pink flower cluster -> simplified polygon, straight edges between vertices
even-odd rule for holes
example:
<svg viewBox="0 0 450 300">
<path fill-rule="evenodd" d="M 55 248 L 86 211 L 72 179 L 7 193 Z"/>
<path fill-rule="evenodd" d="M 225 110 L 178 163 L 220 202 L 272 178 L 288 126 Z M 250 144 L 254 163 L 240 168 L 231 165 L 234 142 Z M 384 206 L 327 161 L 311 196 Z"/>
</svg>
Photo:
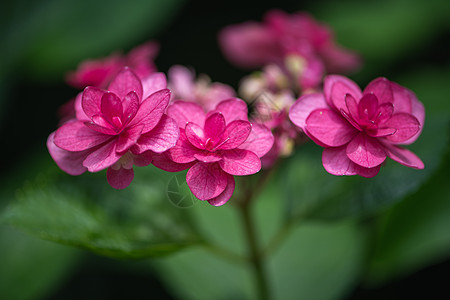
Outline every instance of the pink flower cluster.
<svg viewBox="0 0 450 300">
<path fill-rule="evenodd" d="M 278 10 L 272 10 L 266 14 L 262 23 L 250 22 L 226 27 L 219 35 L 219 41 L 224 54 L 232 62 L 238 66 L 248 68 L 256 68 L 272 64 L 276 64 L 303 89 L 314 88 L 320 85 L 322 77 L 325 72 L 344 72 L 356 69 L 360 63 L 359 56 L 335 44 L 333 34 L 327 26 L 319 23 L 307 13 L 301 12 L 290 15 Z"/>
<path fill-rule="evenodd" d="M 178 65 L 171 70 L 171 85 L 178 96 L 192 102 L 176 101 L 170 105 L 171 92 L 167 87 L 166 77 L 161 73 L 155 73 L 145 76 L 137 74 L 134 70 L 145 69 L 147 64 L 142 67 L 138 64 L 132 68 L 125 67 L 112 78 L 106 77 L 110 82 L 105 90 L 95 86 L 87 86 L 70 105 L 75 113 L 48 137 L 47 146 L 52 157 L 60 168 L 71 175 L 79 175 L 86 171 L 95 172 L 107 169 L 107 179 L 109 184 L 116 189 L 122 189 L 128 186 L 134 178 L 133 166 L 146 166 L 152 163 L 161 169 L 173 172 L 189 169 L 187 176 L 187 183 L 196 197 L 216 206 L 225 204 L 233 193 L 235 185 L 234 176 L 251 175 L 261 170 L 261 157 L 269 151 L 273 143 L 273 136 L 269 129 L 262 125 L 249 123 L 247 115 L 247 105 L 241 99 L 233 98 L 235 92 L 228 86 L 218 83 L 210 84 L 208 80 L 200 84 L 194 81 L 194 75 L 187 69 Z M 85 67 L 73 76 L 81 78 L 89 68 Z"/>
<path fill-rule="evenodd" d="M 134 176 L 132 165 L 145 166 L 151 163 L 153 152 L 158 153 L 163 152 L 176 144 L 179 134 L 178 127 L 175 121 L 164 113 L 170 100 L 170 92 L 166 87 L 166 79 L 162 73 L 154 73 L 141 82 L 137 75 L 126 67 L 116 76 L 106 90 L 95 87 L 87 87 L 79 98 L 81 103 L 79 107 L 75 106 L 76 114 L 75 118 L 65 123 L 57 130 L 48 137 L 47 144 L 50 154 L 61 169 L 72 175 L 79 175 L 86 171 L 97 172 L 107 168 L 107 179 L 111 186 L 118 189 L 127 188 Z"/>
<path fill-rule="evenodd" d="M 269 129 L 262 125 L 249 123 L 247 115 L 247 105 L 241 99 L 232 98 L 221 102 L 212 110 L 206 113 L 200 105 L 192 102 L 177 101 L 168 107 L 168 115 L 176 120 L 180 129 L 180 137 L 176 145 L 154 160 L 154 164 L 163 170 L 174 171 L 189 169 L 186 179 L 188 185 L 195 196 L 201 200 L 206 200 L 211 204 L 216 206 L 225 204 L 231 196 L 235 187 L 234 176 L 250 175 L 258 172 L 261 168 L 261 162 L 260 158 L 266 154 L 273 145 L 273 137 Z"/>
<path fill-rule="evenodd" d="M 335 175 L 358 175 L 371 178 L 377 174 L 382 163 L 388 157 L 408 167 L 423 169 L 425 165 L 413 152 L 399 146 L 414 142 L 418 137 L 423 127 L 425 116 L 424 108 L 422 104 L 411 91 L 385 78 L 378 78 L 369 83 L 363 92 L 352 80 L 336 74 L 325 77 L 323 93 L 302 96 L 290 109 L 290 119 L 298 126 L 314 141 L 319 145 L 325 148 L 322 157 L 323 165 L 328 172 Z"/>
<path fill-rule="evenodd" d="M 115 54 L 107 58 L 83 63 L 67 77 L 69 84 L 85 90 L 64 107 L 67 111 L 60 127 L 48 137 L 47 146 L 51 156 L 61 169 L 72 175 L 106 170 L 107 182 L 116 189 L 123 189 L 131 183 L 134 177 L 133 166 L 146 166 L 150 164 L 169 172 L 187 171 L 186 181 L 194 196 L 215 206 L 224 205 L 231 197 L 235 188 L 235 176 L 251 175 L 260 171 L 262 166 L 271 167 L 278 158 L 291 154 L 297 136 L 308 137 L 324 148 L 322 159 L 326 170 L 333 175 L 360 175 L 366 177 L 374 177 L 387 157 L 409 167 L 420 169 L 425 166 L 414 153 L 400 146 L 414 142 L 423 128 L 425 116 L 424 108 L 411 91 L 384 78 L 376 78 L 362 91 L 351 79 L 338 75 L 329 75 L 324 80 L 323 93 L 319 93 L 325 71 L 346 71 L 357 67 L 360 61 L 356 55 L 337 46 L 329 29 L 304 13 L 289 15 L 279 11 L 270 11 L 262 24 L 250 22 L 225 28 L 219 38 L 224 52 L 230 60 L 243 67 L 264 67 L 263 73 L 245 78 L 240 89 L 245 98 L 253 100 L 253 114 L 249 120 L 247 103 L 236 97 L 234 90 L 228 85 L 211 81 L 207 76 L 201 76 L 196 80 L 194 72 L 182 66 L 174 66 L 169 71 L 169 85 L 163 73 L 158 73 L 152 61 L 158 50 L 157 44 L 151 42 L 138 47 L 126 55 Z M 295 102 L 295 94 L 302 96 Z"/>
</svg>

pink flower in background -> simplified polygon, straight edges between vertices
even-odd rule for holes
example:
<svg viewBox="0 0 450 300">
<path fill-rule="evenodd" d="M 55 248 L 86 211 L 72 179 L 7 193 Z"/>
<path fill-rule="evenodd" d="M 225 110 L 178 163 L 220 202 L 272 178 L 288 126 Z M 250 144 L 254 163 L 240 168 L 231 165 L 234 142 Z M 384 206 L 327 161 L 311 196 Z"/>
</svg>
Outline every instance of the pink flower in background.
<svg viewBox="0 0 450 300">
<path fill-rule="evenodd" d="M 278 10 L 272 10 L 267 13 L 265 17 L 265 25 L 273 31 L 273 35 L 277 37 L 277 41 L 285 54 L 296 53 L 306 58 L 314 56 L 321 60 L 324 63 L 327 73 L 338 73 L 352 71 L 359 67 L 361 62 L 360 57 L 353 52 L 343 48 L 335 43 L 332 30 L 327 26 L 318 22 L 312 16 L 305 12 L 300 12 L 292 14 L 288 14 Z"/>
<path fill-rule="evenodd" d="M 399 145 L 413 143 L 418 137 L 423 127 L 425 116 L 424 106 L 411 91 L 399 85 L 384 78 L 378 78 L 369 83 L 362 93 L 354 82 L 345 77 L 337 75 L 330 75 L 325 78 L 324 85 L 324 94 L 312 94 L 303 96 L 291 107 L 289 115 L 293 123 L 298 126 L 314 141 L 320 146 L 325 147 L 322 157 L 323 165 L 328 172 L 335 175 L 360 175 L 366 177 L 372 177 L 376 175 L 387 156 L 408 167 L 423 169 L 425 165 L 415 154 Z"/>
<path fill-rule="evenodd" d="M 119 189 L 127 187 L 131 182 L 134 175 L 132 165 L 145 166 L 151 163 L 152 157 L 152 152 L 159 153 L 163 152 L 175 145 L 179 135 L 179 131 L 176 121 L 164 114 L 170 99 L 170 92 L 166 87 L 166 80 L 164 75 L 160 73 L 154 73 L 142 81 L 135 73 L 128 68 L 124 68 L 112 81 L 106 91 L 96 87 L 88 87 L 79 96 L 76 101 L 76 118 L 67 122 L 48 137 L 47 144 L 50 154 L 61 169 L 72 175 L 78 175 L 86 171 L 97 172 L 104 169 L 108 169 L 107 174 L 108 181 L 112 187 Z"/>
<path fill-rule="evenodd" d="M 198 103 L 178 101 L 169 106 L 168 115 L 177 121 L 180 131 L 180 137 L 175 147 L 171 148 L 167 152 L 155 159 L 154 164 L 164 170 L 171 171 L 178 171 L 189 168 L 186 179 L 188 185 L 193 194 L 200 200 L 207 200 L 211 205 L 218 206 L 225 204 L 232 196 L 235 186 L 234 176 L 250 175 L 258 172 L 261 168 L 261 157 L 267 153 L 273 144 L 273 137 L 269 129 L 262 125 L 249 123 L 247 115 L 247 105 L 240 99 L 234 98 L 220 102 L 213 111 L 206 113 Z"/>
<path fill-rule="evenodd" d="M 110 81 L 126 66 L 130 68 L 142 79 L 153 73 L 157 70 L 153 62 L 159 50 L 159 45 L 155 42 L 149 42 L 132 49 L 127 55 L 113 54 L 105 58 L 85 61 L 80 64 L 76 71 L 70 72 L 67 76 L 66 80 L 68 84 L 76 88 L 82 89 L 88 86 L 106 88 Z"/>
<path fill-rule="evenodd" d="M 332 32 L 327 26 L 319 23 L 308 14 L 301 12 L 290 15 L 278 10 L 273 10 L 266 13 L 263 23 L 251 22 L 228 26 L 219 33 L 219 43 L 224 54 L 230 61 L 238 66 L 246 68 L 256 68 L 271 64 L 277 64 L 294 83 L 302 89 L 316 88 L 321 83 L 322 77 L 325 73 L 336 72 L 346 72 L 356 69 L 360 64 L 360 60 L 357 55 L 335 44 Z"/>
<path fill-rule="evenodd" d="M 174 101 L 179 100 L 196 102 L 202 106 L 207 111 L 212 110 L 220 101 L 234 97 L 235 97 L 235 91 L 228 85 L 216 82 L 212 82 L 208 76 L 204 75 L 200 75 L 196 80 L 194 71 L 180 65 L 175 65 L 169 69 L 168 76 L 169 81 L 168 86 L 172 93 L 172 97 Z"/>
</svg>

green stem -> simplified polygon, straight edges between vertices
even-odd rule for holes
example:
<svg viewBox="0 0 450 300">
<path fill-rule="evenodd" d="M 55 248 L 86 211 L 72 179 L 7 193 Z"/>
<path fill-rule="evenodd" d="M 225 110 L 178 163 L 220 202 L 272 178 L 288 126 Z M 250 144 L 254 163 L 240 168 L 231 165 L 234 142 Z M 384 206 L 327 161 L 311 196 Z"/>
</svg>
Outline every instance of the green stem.
<svg viewBox="0 0 450 300">
<path fill-rule="evenodd" d="M 261 253 L 259 250 L 256 231 L 251 217 L 250 202 L 248 200 L 240 205 L 240 210 L 241 214 L 246 237 L 246 241 L 248 246 L 249 256 L 250 263 L 252 264 L 253 270 L 255 276 L 258 293 L 258 299 L 262 300 L 266 300 L 270 299 L 269 294 L 269 290 L 267 278 Z"/>
<path fill-rule="evenodd" d="M 269 300 L 269 287 L 263 260 L 263 257 L 259 247 L 257 234 L 254 222 L 253 222 L 251 214 L 252 201 L 258 189 L 254 187 L 259 187 L 267 178 L 267 174 L 261 174 L 262 176 L 258 178 L 258 182 L 252 188 L 251 184 L 248 184 L 241 198 L 237 207 L 239 209 L 245 236 L 245 241 L 247 242 L 249 263 L 251 263 L 255 277 L 258 294 L 258 299 L 263 300 Z"/>
</svg>

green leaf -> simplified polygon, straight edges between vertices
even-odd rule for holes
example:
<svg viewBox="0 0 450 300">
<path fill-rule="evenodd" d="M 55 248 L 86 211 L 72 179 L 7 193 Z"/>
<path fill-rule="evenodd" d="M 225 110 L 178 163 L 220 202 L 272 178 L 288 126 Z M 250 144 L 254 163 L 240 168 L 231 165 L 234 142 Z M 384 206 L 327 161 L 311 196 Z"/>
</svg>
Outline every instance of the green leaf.
<svg viewBox="0 0 450 300">
<path fill-rule="evenodd" d="M 322 224 L 308 223 L 296 228 L 292 227 L 282 245 L 267 256 L 265 261 L 273 299 L 338 299 L 354 285 L 360 273 L 365 246 L 365 239 L 355 223 L 350 221 Z M 171 256 L 156 259 L 151 262 L 157 269 L 168 287 L 181 299 L 257 299 L 251 265 L 243 259 L 247 254 L 247 247 L 238 206 L 233 202 L 238 199 L 232 198 L 224 207 L 213 207 L 206 203 L 200 202 L 189 210 L 194 216 L 200 230 L 216 247 L 196 247 L 181 251 Z M 267 245 L 283 220 L 280 209 L 280 199 L 276 195 L 276 190 L 273 183 L 269 183 L 267 189 L 256 198 L 254 216 L 261 246 L 263 248 Z"/>
<path fill-rule="evenodd" d="M 366 280 L 369 285 L 378 284 L 419 269 L 432 263 L 436 263 L 449 257 L 450 249 L 450 189 L 448 188 L 449 178 L 448 170 L 450 166 L 450 148 L 447 146 L 447 154 L 445 162 L 441 166 L 440 171 L 430 178 L 417 193 L 395 206 L 382 216 L 377 227 L 374 243 L 375 247 L 369 263 L 369 268 Z"/>
<path fill-rule="evenodd" d="M 3 226 L 0 229 L 0 298 L 11 300 L 23 300 L 42 299 L 47 295 L 65 279 L 73 269 L 78 261 L 80 252 L 72 248 L 59 245 L 50 242 L 37 239 Z"/>
<path fill-rule="evenodd" d="M 341 299 L 357 282 L 364 260 L 365 239 L 362 231 L 355 222 L 349 221 L 334 223 L 306 223 L 296 228 L 283 244 L 270 261 L 270 268 L 272 272 L 274 299 L 301 299 L 322 300 Z"/>
<path fill-rule="evenodd" d="M 150 166 L 146 168 L 137 168 L 135 181 L 123 191 L 114 190 L 107 184 L 104 172 L 97 174 L 84 174 L 78 177 L 73 177 L 64 174 L 59 170 L 40 175 L 34 182 L 26 184 L 17 194 L 17 200 L 12 203 L 2 216 L 3 221 L 17 228 L 42 238 L 65 244 L 82 247 L 103 255 L 127 258 L 142 258 L 166 254 L 200 241 L 186 211 L 173 206 L 167 197 L 167 183 L 173 174 L 167 173 Z"/>
</svg>

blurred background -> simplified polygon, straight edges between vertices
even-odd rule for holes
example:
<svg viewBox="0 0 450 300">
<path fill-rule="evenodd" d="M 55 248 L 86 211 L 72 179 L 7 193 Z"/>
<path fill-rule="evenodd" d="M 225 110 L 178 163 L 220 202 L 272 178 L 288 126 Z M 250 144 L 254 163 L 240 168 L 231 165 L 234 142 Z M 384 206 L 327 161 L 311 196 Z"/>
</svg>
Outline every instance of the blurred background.
<svg viewBox="0 0 450 300">
<path fill-rule="evenodd" d="M 301 10 L 307 11 L 334 29 L 337 41 L 344 46 L 359 52 L 365 61 L 362 69 L 350 77 L 363 86 L 377 76 L 384 76 L 413 90 L 424 104 L 427 112 L 426 126 L 436 124 L 431 131 L 438 137 L 440 147 L 427 177 L 403 197 L 358 220 L 358 225 L 347 231 L 348 222 L 355 222 L 355 217 L 334 223 L 328 219 L 298 235 L 316 234 L 343 244 L 347 242 L 356 246 L 349 251 L 324 252 L 319 261 L 333 257 L 331 272 L 341 273 L 337 264 L 344 252 L 356 258 L 342 283 L 334 279 L 327 286 L 319 276 L 309 288 L 313 291 L 328 289 L 329 293 L 302 298 L 309 299 L 450 299 L 448 280 L 450 273 L 450 191 L 448 184 L 450 178 L 449 135 L 450 109 L 450 3 L 445 0 L 382 0 L 367 3 L 355 0 L 333 1 L 228 1 L 222 2 L 175 0 L 158 1 L 140 0 L 121 1 L 107 0 L 17 0 L 0 3 L 0 134 L 2 138 L 0 210 L 4 212 L 43 171 L 55 167 L 45 147 L 47 137 L 58 125 L 57 109 L 79 92 L 64 83 L 65 74 L 85 59 L 103 57 L 117 51 L 125 52 L 149 40 L 160 42 L 160 51 L 155 62 L 159 70 L 165 72 L 175 63 L 193 67 L 199 73 L 207 73 L 213 80 L 229 84 L 236 88 L 239 81 L 248 72 L 237 69 L 227 62 L 220 52 L 216 38 L 218 31 L 226 25 L 252 20 L 260 21 L 265 12 L 275 7 L 290 13 Z M 180 261 L 124 260 L 108 258 L 78 248 L 45 241 L 2 224 L 0 233 L 0 299 L 47 300 L 74 299 L 177 299 L 186 292 L 182 275 L 172 276 Z M 40 211 L 30 211 L 29 218 L 39 218 Z M 185 282 L 200 285 L 204 284 L 185 277 Z M 299 280 L 307 278 L 310 269 L 305 269 Z M 197 299 L 188 292 L 186 299 Z M 316 160 L 317 169 L 321 171 L 322 165 Z M 207 293 L 198 299 L 209 299 Z M 58 176 L 70 177 L 60 171 Z M 189 267 L 184 276 L 189 277 Z"/>
</svg>

